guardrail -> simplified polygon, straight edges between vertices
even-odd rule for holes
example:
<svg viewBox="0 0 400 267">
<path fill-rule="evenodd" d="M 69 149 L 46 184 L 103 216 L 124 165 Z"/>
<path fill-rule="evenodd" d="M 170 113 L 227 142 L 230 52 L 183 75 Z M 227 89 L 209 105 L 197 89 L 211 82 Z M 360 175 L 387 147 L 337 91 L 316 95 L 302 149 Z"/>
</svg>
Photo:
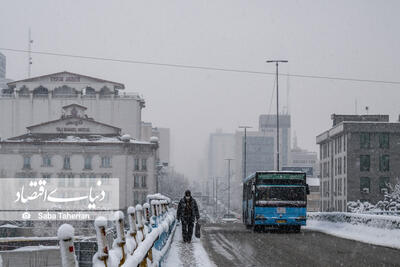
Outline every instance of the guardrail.
<svg viewBox="0 0 400 267">
<path fill-rule="evenodd" d="M 164 197 L 159 200 L 150 200 L 151 203 L 146 203 L 132 207 L 127 208 L 127 214 L 129 225 L 129 230 L 125 228 L 124 222 L 125 216 L 122 211 L 115 212 L 113 221 L 116 232 L 116 238 L 114 238 L 110 249 L 107 239 L 107 220 L 103 217 L 98 217 L 94 223 L 96 231 L 97 251 L 94 255 L 92 261 L 94 267 L 103 266 L 107 267 L 124 266 L 161 266 L 161 263 L 169 247 L 176 225 L 175 215 L 177 211 L 168 208 L 169 201 Z M 73 226 L 66 224 L 59 227 L 58 235 L 63 267 L 74 267 L 78 266 L 73 239 L 74 235 Z"/>
<path fill-rule="evenodd" d="M 400 217 L 398 216 L 383 215 L 367 214 L 354 213 L 342 212 L 308 212 L 307 216 L 309 220 L 326 221 L 335 223 L 340 222 L 349 223 L 355 225 L 363 225 L 371 227 L 381 228 L 386 229 L 400 229 Z"/>
</svg>

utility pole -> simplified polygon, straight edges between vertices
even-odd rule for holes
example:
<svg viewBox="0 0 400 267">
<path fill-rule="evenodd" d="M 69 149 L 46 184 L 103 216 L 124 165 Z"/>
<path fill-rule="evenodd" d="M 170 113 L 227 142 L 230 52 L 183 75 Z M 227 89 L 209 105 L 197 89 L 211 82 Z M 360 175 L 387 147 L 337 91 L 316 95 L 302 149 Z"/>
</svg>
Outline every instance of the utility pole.
<svg viewBox="0 0 400 267">
<path fill-rule="evenodd" d="M 214 209 L 216 215 L 218 211 L 218 177 L 215 177 L 215 207 Z"/>
<path fill-rule="evenodd" d="M 212 184 L 212 199 L 213 201 L 212 204 L 215 200 L 215 177 L 213 177 Z M 214 218 L 216 213 L 215 208 L 215 203 L 214 205 Z"/>
<path fill-rule="evenodd" d="M 245 179 L 247 175 L 247 157 L 247 129 L 249 128 L 253 128 L 250 126 L 240 126 L 237 128 L 243 128 L 244 130 L 244 160 L 243 175 L 243 179 Z"/>
<path fill-rule="evenodd" d="M 229 215 L 230 207 L 230 162 L 235 159 L 230 158 L 226 158 L 228 159 L 224 159 L 228 161 L 228 212 L 227 212 Z"/>
<path fill-rule="evenodd" d="M 277 171 L 281 170 L 280 169 L 279 162 L 279 158 L 280 154 L 279 149 L 280 144 L 279 141 L 279 92 L 278 79 L 279 81 L 278 74 L 278 69 L 279 63 L 286 63 L 289 61 L 285 60 L 268 60 L 265 62 L 270 63 L 275 63 L 276 65 L 276 91 L 277 111 Z"/>
<path fill-rule="evenodd" d="M 28 38 L 28 78 L 30 78 L 31 74 L 32 57 L 31 56 L 31 45 L 33 42 L 32 38 L 31 37 L 31 30 L 29 27 Z"/>
</svg>

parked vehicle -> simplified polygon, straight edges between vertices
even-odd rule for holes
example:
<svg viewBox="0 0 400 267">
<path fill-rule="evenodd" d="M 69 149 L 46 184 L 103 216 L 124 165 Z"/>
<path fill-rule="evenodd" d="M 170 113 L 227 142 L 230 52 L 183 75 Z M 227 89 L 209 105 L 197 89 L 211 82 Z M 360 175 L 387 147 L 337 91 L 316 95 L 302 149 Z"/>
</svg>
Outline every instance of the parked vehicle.
<svg viewBox="0 0 400 267">
<path fill-rule="evenodd" d="M 306 174 L 303 172 L 279 171 L 264 171 L 262 172 L 257 172 L 251 175 L 244 180 L 243 193 L 243 221 L 246 226 L 255 230 L 262 228 L 269 227 L 291 228 L 299 233 L 302 225 L 306 225 L 306 217 L 307 195 L 310 192 L 306 183 Z"/>
</svg>

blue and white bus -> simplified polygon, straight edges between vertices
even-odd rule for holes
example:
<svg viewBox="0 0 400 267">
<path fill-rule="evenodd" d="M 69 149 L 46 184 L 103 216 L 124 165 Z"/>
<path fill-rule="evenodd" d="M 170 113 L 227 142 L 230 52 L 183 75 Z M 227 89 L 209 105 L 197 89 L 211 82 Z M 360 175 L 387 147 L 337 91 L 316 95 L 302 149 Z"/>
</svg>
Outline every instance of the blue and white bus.
<svg viewBox="0 0 400 267">
<path fill-rule="evenodd" d="M 243 222 L 249 228 L 253 228 L 254 231 L 267 227 L 290 228 L 299 233 L 302 225 L 306 225 L 306 217 L 307 195 L 310 192 L 306 183 L 306 174 L 303 172 L 281 171 L 261 171 L 256 172 L 244 179 L 243 184 Z"/>
</svg>

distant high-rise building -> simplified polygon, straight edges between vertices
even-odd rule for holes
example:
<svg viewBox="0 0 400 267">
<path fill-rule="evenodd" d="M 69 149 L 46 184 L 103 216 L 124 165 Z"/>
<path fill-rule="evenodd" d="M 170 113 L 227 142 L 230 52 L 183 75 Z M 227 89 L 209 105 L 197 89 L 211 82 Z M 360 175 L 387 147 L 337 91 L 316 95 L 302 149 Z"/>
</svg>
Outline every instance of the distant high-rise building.
<svg viewBox="0 0 400 267">
<path fill-rule="evenodd" d="M 0 79 L 5 79 L 6 75 L 6 59 L 5 55 L 0 52 Z"/>
<path fill-rule="evenodd" d="M 280 168 L 283 166 L 287 166 L 290 160 L 291 136 L 291 119 L 290 115 L 286 114 L 280 114 L 279 117 L 279 132 L 280 154 Z M 271 132 L 275 133 L 275 139 L 276 137 L 277 117 L 273 114 L 263 114 L 259 116 L 259 132 Z"/>
<path fill-rule="evenodd" d="M 224 133 L 220 130 L 215 133 L 210 134 L 209 140 L 208 159 L 208 178 L 218 177 L 222 177 L 226 176 L 227 172 L 227 164 L 225 159 L 230 158 L 234 158 L 235 152 L 235 135 L 232 133 Z"/>
</svg>

